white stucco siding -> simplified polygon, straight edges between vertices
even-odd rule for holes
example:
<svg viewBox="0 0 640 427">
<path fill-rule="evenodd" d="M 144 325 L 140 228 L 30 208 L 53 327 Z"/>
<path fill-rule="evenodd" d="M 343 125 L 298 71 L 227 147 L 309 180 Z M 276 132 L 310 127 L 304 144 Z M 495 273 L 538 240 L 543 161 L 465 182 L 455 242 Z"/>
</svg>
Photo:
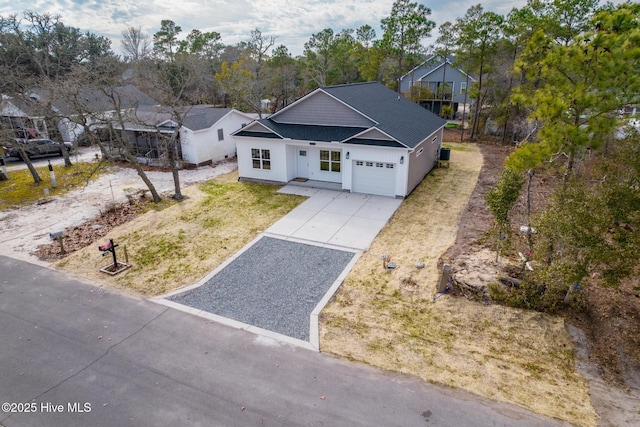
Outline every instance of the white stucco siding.
<svg viewBox="0 0 640 427">
<path fill-rule="evenodd" d="M 240 178 L 245 178 L 286 183 L 290 180 L 287 178 L 291 175 L 289 171 L 290 166 L 287 160 L 287 145 L 281 140 L 267 141 L 264 139 L 257 138 L 235 137 L 236 148 L 238 155 L 238 172 Z M 269 150 L 270 160 L 270 169 L 254 168 L 252 154 L 252 149 Z"/>
</svg>

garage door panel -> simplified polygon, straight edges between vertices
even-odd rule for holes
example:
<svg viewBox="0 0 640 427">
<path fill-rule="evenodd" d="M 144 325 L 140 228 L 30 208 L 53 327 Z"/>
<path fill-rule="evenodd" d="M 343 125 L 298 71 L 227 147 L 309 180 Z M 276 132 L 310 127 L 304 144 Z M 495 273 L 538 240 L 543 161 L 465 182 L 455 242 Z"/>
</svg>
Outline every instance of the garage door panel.
<svg viewBox="0 0 640 427">
<path fill-rule="evenodd" d="M 352 192 L 381 195 L 394 197 L 396 184 L 396 165 L 392 163 L 375 162 L 367 161 L 353 161 L 352 174 Z"/>
</svg>

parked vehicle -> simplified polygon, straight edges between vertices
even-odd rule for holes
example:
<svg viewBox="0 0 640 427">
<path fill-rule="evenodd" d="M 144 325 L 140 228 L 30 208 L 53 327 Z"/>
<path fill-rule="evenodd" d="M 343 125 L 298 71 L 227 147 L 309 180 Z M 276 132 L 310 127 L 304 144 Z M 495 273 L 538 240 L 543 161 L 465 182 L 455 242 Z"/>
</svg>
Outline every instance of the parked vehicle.
<svg viewBox="0 0 640 427">
<path fill-rule="evenodd" d="M 12 146 L 4 148 L 6 153 L 8 148 L 8 156 L 23 159 L 20 151 L 16 145 L 20 144 L 27 155 L 31 158 L 38 157 L 62 155 L 62 150 L 65 149 L 69 152 L 72 148 L 71 144 L 63 144 L 47 139 L 33 139 L 29 140 L 15 140 Z"/>
</svg>

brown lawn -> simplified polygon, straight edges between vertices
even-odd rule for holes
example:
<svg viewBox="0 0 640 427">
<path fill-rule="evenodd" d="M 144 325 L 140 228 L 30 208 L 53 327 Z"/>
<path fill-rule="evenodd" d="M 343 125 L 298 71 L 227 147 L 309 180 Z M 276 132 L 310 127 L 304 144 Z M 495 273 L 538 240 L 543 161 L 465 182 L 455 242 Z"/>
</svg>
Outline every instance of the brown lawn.
<svg viewBox="0 0 640 427">
<path fill-rule="evenodd" d="M 438 260 L 455 241 L 459 218 L 476 184 L 484 160 L 476 145 L 450 144 L 452 148 L 450 168 L 435 169 L 405 201 L 365 254 L 360 259 L 322 315 L 320 330 L 320 350 L 387 369 L 416 375 L 428 381 L 463 389 L 495 400 L 517 404 L 538 413 L 583 426 L 596 426 L 596 415 L 591 405 L 586 381 L 576 370 L 572 342 L 562 319 L 532 312 L 476 303 L 446 295 L 434 301 L 436 286 L 439 279 Z M 380 255 L 387 253 L 398 267 L 394 270 L 384 270 Z M 415 268 L 417 261 L 426 264 L 423 269 Z"/>
</svg>

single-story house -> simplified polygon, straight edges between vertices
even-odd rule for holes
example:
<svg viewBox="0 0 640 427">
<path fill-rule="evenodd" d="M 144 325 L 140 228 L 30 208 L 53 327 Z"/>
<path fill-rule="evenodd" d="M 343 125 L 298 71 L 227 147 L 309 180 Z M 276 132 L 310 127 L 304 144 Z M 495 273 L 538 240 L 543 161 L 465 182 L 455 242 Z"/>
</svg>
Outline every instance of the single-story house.
<svg viewBox="0 0 640 427">
<path fill-rule="evenodd" d="M 194 106 L 185 117 L 180 136 L 183 160 L 189 164 L 200 165 L 226 159 L 236 155 L 236 148 L 235 141 L 231 136 L 232 132 L 239 129 L 254 120 L 255 116 L 231 108 L 217 108 L 210 106 Z"/>
<path fill-rule="evenodd" d="M 223 160 L 227 158 L 235 157 L 236 153 L 235 142 L 231 136 L 232 132 L 254 120 L 255 116 L 244 113 L 234 109 L 226 108 L 219 108 L 209 105 L 197 105 L 176 108 L 176 112 L 169 107 L 154 106 L 139 107 L 125 124 L 128 139 L 137 156 L 143 158 L 149 163 L 156 163 L 155 160 L 163 157 L 162 139 L 171 137 L 178 123 L 176 115 L 181 115 L 182 124 L 178 134 L 179 145 L 177 155 L 185 164 L 198 166 Z"/>
<path fill-rule="evenodd" d="M 233 133 L 237 150 L 239 178 L 243 180 L 259 180 L 280 183 L 286 183 L 293 180 L 312 180 L 336 183 L 345 191 L 405 198 L 437 163 L 446 121 L 377 82 L 368 82 L 319 88 L 279 111 L 266 118 L 257 120 Z"/>
<path fill-rule="evenodd" d="M 443 107 L 449 107 L 451 112 L 456 116 L 461 115 L 464 109 L 468 115 L 470 109 L 469 100 L 466 93 L 469 85 L 470 87 L 477 80 L 453 64 L 453 59 L 439 55 L 434 55 L 401 77 L 400 84 L 401 93 L 435 114 L 443 116 Z"/>
<path fill-rule="evenodd" d="M 79 89 L 74 92 L 69 91 L 63 94 L 58 94 L 53 91 L 34 87 L 30 92 L 30 98 L 36 100 L 42 107 L 51 109 L 50 116 L 58 118 L 57 126 L 61 139 L 66 142 L 75 142 L 84 134 L 85 128 L 79 124 L 84 122 L 94 128 L 102 127 L 106 123 L 115 119 L 117 109 L 124 115 L 131 115 L 135 110 L 158 105 L 156 101 L 148 95 L 131 85 L 109 88 Z"/>
</svg>

